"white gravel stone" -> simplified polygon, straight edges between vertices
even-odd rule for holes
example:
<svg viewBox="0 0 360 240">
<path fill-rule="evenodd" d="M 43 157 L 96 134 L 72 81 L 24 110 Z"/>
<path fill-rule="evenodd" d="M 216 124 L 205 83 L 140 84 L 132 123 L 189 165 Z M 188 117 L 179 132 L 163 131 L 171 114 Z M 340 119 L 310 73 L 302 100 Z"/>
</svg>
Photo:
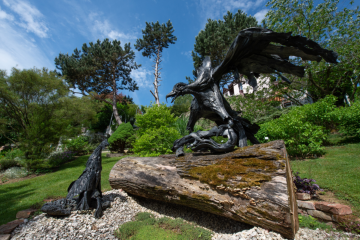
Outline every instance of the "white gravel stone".
<svg viewBox="0 0 360 240">
<path fill-rule="evenodd" d="M 64 217 L 54 217 L 48 216 L 44 213 L 22 224 L 13 231 L 11 239 L 31 240 L 44 239 L 57 239 L 61 240 L 78 239 L 117 239 L 114 235 L 114 231 L 118 229 L 123 223 L 134 220 L 134 216 L 139 212 L 150 212 L 157 218 L 162 217 L 181 218 L 190 223 L 194 223 L 203 228 L 209 230 L 213 233 L 212 240 L 283 240 L 280 234 L 257 227 L 252 226 L 219 216 L 186 207 L 161 202 L 133 196 L 129 196 L 121 190 L 112 190 L 102 194 L 105 201 L 112 201 L 111 207 L 105 210 L 103 215 L 99 220 L 93 217 L 93 211 L 74 211 L 70 216 Z M 313 230 L 301 228 L 296 235 L 295 240 L 343 239 L 360 239 L 360 235 L 356 235 L 345 233 L 328 233 L 322 230 Z"/>
</svg>

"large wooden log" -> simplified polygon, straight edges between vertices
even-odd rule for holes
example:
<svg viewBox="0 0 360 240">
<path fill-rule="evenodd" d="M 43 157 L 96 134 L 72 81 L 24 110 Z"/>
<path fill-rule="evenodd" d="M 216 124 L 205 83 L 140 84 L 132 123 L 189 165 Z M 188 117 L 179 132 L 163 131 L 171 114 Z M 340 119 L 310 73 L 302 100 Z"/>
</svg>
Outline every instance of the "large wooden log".
<svg viewBox="0 0 360 240">
<path fill-rule="evenodd" d="M 128 193 L 144 197 L 183 205 L 219 215 L 274 231 L 278 232 L 284 237 L 293 239 L 299 227 L 298 224 L 297 207 L 289 162 L 283 141 L 278 140 L 268 143 L 239 148 L 230 153 L 222 154 L 199 153 L 187 154 L 183 157 L 176 158 L 175 155 L 165 155 L 157 157 L 127 157 L 117 162 L 110 172 L 110 185 L 115 189 L 122 189 Z"/>
</svg>

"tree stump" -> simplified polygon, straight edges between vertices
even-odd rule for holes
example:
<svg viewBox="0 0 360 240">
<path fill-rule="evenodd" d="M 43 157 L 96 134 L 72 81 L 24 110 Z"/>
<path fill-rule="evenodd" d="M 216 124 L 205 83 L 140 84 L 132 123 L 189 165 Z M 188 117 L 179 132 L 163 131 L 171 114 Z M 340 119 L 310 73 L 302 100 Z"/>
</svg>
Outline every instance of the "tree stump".
<svg viewBox="0 0 360 240">
<path fill-rule="evenodd" d="M 185 156 L 176 158 L 175 155 L 164 155 L 157 157 L 130 157 L 124 158 L 117 162 L 111 170 L 109 180 L 113 189 L 122 189 L 128 193 L 147 198 L 183 205 L 226 217 L 280 233 L 283 237 L 293 239 L 299 227 L 297 212 L 297 207 L 292 176 L 285 146 L 282 140 L 262 144 L 239 148 L 232 152 L 224 154 L 198 153 L 186 154 Z"/>
</svg>

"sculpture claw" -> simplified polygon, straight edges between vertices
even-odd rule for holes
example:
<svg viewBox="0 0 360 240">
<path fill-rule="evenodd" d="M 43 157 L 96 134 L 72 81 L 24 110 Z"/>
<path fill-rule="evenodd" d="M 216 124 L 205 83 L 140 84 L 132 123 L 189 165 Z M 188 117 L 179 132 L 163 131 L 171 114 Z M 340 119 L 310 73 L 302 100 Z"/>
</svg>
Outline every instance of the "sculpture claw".
<svg viewBox="0 0 360 240">
<path fill-rule="evenodd" d="M 102 206 L 101 199 L 99 196 L 97 199 L 97 206 L 94 216 L 96 218 L 101 218 L 102 214 L 103 216 Z"/>
</svg>

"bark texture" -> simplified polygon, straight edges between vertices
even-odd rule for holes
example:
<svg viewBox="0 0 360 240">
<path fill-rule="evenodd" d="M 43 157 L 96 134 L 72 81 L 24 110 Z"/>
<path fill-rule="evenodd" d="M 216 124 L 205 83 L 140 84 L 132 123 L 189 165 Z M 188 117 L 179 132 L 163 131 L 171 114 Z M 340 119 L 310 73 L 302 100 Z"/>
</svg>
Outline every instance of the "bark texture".
<svg viewBox="0 0 360 240">
<path fill-rule="evenodd" d="M 297 208 L 292 176 L 285 146 L 283 141 L 279 140 L 268 143 L 239 148 L 232 152 L 224 154 L 195 153 L 176 158 L 175 155 L 165 155 L 157 157 L 127 157 L 117 162 L 110 172 L 110 185 L 115 189 L 122 189 L 128 193 L 147 198 L 184 205 L 267 229 L 278 232 L 284 237 L 293 239 L 299 227 L 298 223 Z"/>
</svg>

